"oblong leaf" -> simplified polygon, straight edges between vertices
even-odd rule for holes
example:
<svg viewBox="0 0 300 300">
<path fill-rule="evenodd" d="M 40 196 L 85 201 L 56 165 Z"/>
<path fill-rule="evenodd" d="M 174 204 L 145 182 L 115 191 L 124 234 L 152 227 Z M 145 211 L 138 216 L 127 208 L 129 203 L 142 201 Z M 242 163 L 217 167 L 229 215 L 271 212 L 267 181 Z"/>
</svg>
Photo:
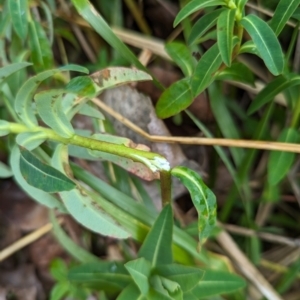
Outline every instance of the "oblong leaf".
<svg viewBox="0 0 300 300">
<path fill-rule="evenodd" d="M 233 32 L 235 17 L 236 10 L 234 9 L 226 9 L 219 15 L 217 23 L 217 41 L 220 53 L 223 61 L 227 66 L 231 65 L 232 52 L 233 48 Z"/>
<path fill-rule="evenodd" d="M 10 14 L 11 16 L 11 21 L 14 29 L 16 33 L 23 42 L 24 42 L 27 36 L 28 28 L 28 22 L 27 18 L 28 10 L 28 0 L 9 0 L 8 2 Z"/>
<path fill-rule="evenodd" d="M 211 28 L 216 24 L 219 16 L 224 10 L 224 8 L 220 8 L 208 13 L 203 15 L 193 26 L 191 30 L 190 34 L 188 38 L 188 44 L 192 44 L 198 40 L 204 34 Z"/>
<path fill-rule="evenodd" d="M 150 262 L 153 267 L 160 265 L 172 263 L 173 259 L 172 250 L 173 220 L 173 215 L 171 206 L 168 203 L 164 208 L 159 215 L 147 236 L 142 246 L 139 251 L 138 256 L 143 257 Z"/>
<path fill-rule="evenodd" d="M 101 197 L 85 189 L 78 184 L 76 188 L 70 191 L 59 192 L 59 194 L 68 212 L 80 223 L 84 226 L 97 233 L 118 238 L 127 238 L 131 235 L 119 225 L 115 219 L 105 211 L 109 210 L 113 216 L 113 206 L 108 203 L 108 207 L 106 210 L 102 207 L 107 201 Z M 68 159 L 67 146 L 65 145 L 59 144 L 56 148 L 52 158 L 52 165 L 54 166 L 62 172 L 70 172 Z"/>
<path fill-rule="evenodd" d="M 10 160 L 10 165 L 12 169 L 14 177 L 14 178 L 23 190 L 33 199 L 39 203 L 49 208 L 55 208 L 59 209 L 60 212 L 66 212 L 66 210 L 63 205 L 57 198 L 52 195 L 32 186 L 27 183 L 23 177 L 20 170 L 20 151 L 18 146 L 14 145 L 11 151 Z"/>
<path fill-rule="evenodd" d="M 174 83 L 168 88 L 163 92 L 156 105 L 156 113 L 159 118 L 167 118 L 176 114 L 187 108 L 193 101 L 193 97 L 188 78 L 185 78 Z"/>
<path fill-rule="evenodd" d="M 278 4 L 275 11 L 273 16 L 269 24 L 277 36 L 278 36 L 288 21 L 292 16 L 295 11 L 300 4 L 300 0 L 281 0 Z"/>
<path fill-rule="evenodd" d="M 39 72 L 53 67 L 53 53 L 51 49 L 50 43 L 42 26 L 40 23 L 33 20 L 31 20 L 29 24 L 29 47 L 31 51 L 31 61 L 33 62 L 33 66 L 36 71 Z"/>
<path fill-rule="evenodd" d="M 5 164 L 0 161 L 0 178 L 8 178 L 14 175 L 13 174 L 13 173 L 11 169 Z"/>
<path fill-rule="evenodd" d="M 295 74 L 291 74 L 284 76 L 280 76 L 274 79 L 274 80 L 267 84 L 265 88 L 259 92 L 251 104 L 248 109 L 248 114 L 252 114 L 264 105 L 271 101 L 276 95 L 288 88 L 298 85 L 300 85 L 300 76 Z"/>
<path fill-rule="evenodd" d="M 10 132 L 10 123 L 4 120 L 0 120 L 0 136 L 5 136 L 9 134 Z"/>
<path fill-rule="evenodd" d="M 270 72 L 275 75 L 280 75 L 283 71 L 284 63 L 284 59 L 281 47 L 279 42 L 274 32 L 267 23 L 255 15 L 249 14 L 241 20 L 241 24 L 247 31 L 255 44 L 260 55 Z"/>
<path fill-rule="evenodd" d="M 148 279 L 150 275 L 151 271 L 151 263 L 146 260 L 145 258 L 140 258 L 128 262 L 124 265 L 130 274 L 132 278 L 140 290 L 143 295 L 147 294 L 149 290 L 149 284 Z"/>
<path fill-rule="evenodd" d="M 152 78 L 149 74 L 145 72 L 140 70 L 122 67 L 110 67 L 94 73 L 90 75 L 90 76 L 96 84 L 98 88 L 97 89 L 98 93 L 105 89 L 114 87 L 119 85 L 123 85 L 128 83 L 140 81 L 145 81 L 152 80 Z"/>
<path fill-rule="evenodd" d="M 194 64 L 190 49 L 183 43 L 181 42 L 171 42 L 165 45 L 165 49 L 170 56 L 177 65 L 179 66 L 183 73 L 186 77 L 191 76 L 194 68 Z"/>
<path fill-rule="evenodd" d="M 16 72 L 28 66 L 32 65 L 32 63 L 24 62 L 19 62 L 21 63 L 16 63 L 10 64 L 1 68 L 0 69 L 0 82 L 4 80 L 11 75 Z"/>
<path fill-rule="evenodd" d="M 63 111 L 62 104 L 62 95 L 63 91 L 59 90 L 49 90 L 36 94 L 34 98 L 35 99 L 37 111 L 40 116 L 45 124 L 46 124 L 51 128 L 57 133 L 62 136 L 68 138 L 72 136 L 75 133 L 72 125 Z"/>
<path fill-rule="evenodd" d="M 41 131 L 39 132 L 24 132 L 17 135 L 16 140 L 16 141 L 18 145 L 23 147 L 30 151 L 36 148 L 42 144 L 47 138 L 47 134 L 45 132 Z"/>
<path fill-rule="evenodd" d="M 20 164 L 20 170 L 22 175 L 27 182 L 31 185 L 46 192 L 53 193 L 61 191 L 71 190 L 75 187 L 75 183 L 72 181 L 62 173 L 50 166 L 42 162 L 37 158 L 29 151 L 23 148 L 21 149 Z"/>
<path fill-rule="evenodd" d="M 221 5 L 226 5 L 226 1 L 210 0 L 193 0 L 183 7 L 179 13 L 177 15 L 174 21 L 174 27 L 178 25 L 181 21 L 193 13 L 201 9 L 208 7 L 216 6 Z"/>
<path fill-rule="evenodd" d="M 196 296 L 198 300 L 199 299 L 205 299 L 211 296 L 215 295 L 226 294 L 242 288 L 246 286 L 246 282 L 240 277 L 234 274 L 229 273 L 220 271 L 206 270 L 203 277 L 199 282 L 197 286 L 192 290 L 192 294 Z"/>
<path fill-rule="evenodd" d="M 216 72 L 220 66 L 222 62 L 222 58 L 217 44 L 215 44 L 207 50 L 201 58 L 197 65 L 194 73 L 191 79 L 191 87 L 193 95 L 196 96 L 202 92 L 213 81 L 213 77 Z"/>
<path fill-rule="evenodd" d="M 17 93 L 14 105 L 17 114 L 25 124 L 29 127 L 33 127 L 39 124 L 38 123 L 32 108 L 32 99 L 35 92 L 38 87 L 41 83 L 43 81 L 59 72 L 66 71 L 72 71 L 85 72 L 89 73 L 87 69 L 80 66 L 74 65 L 68 65 L 58 69 L 45 71 L 37 75 L 32 77 L 25 82 L 21 87 Z"/>
<path fill-rule="evenodd" d="M 216 208 L 217 210 L 216 198 L 212 191 L 205 185 L 201 178 L 196 172 L 185 167 L 176 167 L 171 170 L 171 174 L 179 179 L 185 186 L 189 191 L 194 205 L 197 211 L 198 215 L 198 221 L 199 241 L 204 242 L 210 235 L 216 224 Z"/>
<path fill-rule="evenodd" d="M 295 153 L 279 151 L 272 151 L 269 158 L 268 163 L 268 181 L 271 186 L 277 185 L 286 175 L 289 171 L 294 161 L 295 157 Z M 278 142 L 291 143 L 299 143 L 299 135 L 297 131 L 293 128 L 285 128 L 281 133 L 278 139 Z"/>
</svg>

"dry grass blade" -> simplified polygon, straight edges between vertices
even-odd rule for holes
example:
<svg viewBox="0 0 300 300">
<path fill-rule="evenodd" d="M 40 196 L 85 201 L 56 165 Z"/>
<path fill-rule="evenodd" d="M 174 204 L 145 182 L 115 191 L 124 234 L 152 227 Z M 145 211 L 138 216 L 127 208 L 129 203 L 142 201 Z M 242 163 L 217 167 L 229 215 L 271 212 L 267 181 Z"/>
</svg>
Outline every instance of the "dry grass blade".
<svg viewBox="0 0 300 300">
<path fill-rule="evenodd" d="M 146 132 L 118 113 L 113 110 L 98 99 L 95 98 L 91 100 L 99 107 L 108 113 L 126 126 L 147 139 L 153 142 L 171 143 L 190 144 L 198 145 L 215 146 L 234 147 L 267 150 L 282 151 L 300 153 L 300 145 L 291 143 L 286 143 L 266 141 L 239 140 L 230 139 L 212 138 L 186 137 L 177 137 L 157 136 L 151 135 Z"/>
</svg>

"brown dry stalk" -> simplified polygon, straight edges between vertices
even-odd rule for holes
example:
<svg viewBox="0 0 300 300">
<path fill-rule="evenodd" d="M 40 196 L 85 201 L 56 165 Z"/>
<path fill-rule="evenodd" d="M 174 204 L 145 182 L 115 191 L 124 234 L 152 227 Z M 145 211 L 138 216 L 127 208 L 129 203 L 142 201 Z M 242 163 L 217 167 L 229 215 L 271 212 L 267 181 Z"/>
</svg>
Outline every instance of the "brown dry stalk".
<svg viewBox="0 0 300 300">
<path fill-rule="evenodd" d="M 151 135 L 140 128 L 124 117 L 120 114 L 116 112 L 101 101 L 97 98 L 93 98 L 92 101 L 99 107 L 129 128 L 147 139 L 152 142 L 171 143 L 189 144 L 211 146 L 220 146 L 229 147 L 246 148 L 266 150 L 281 151 L 289 152 L 300 153 L 300 145 L 292 143 L 287 143 L 267 141 L 243 140 L 231 139 L 213 138 L 195 137 L 165 136 L 161 136 Z"/>
</svg>

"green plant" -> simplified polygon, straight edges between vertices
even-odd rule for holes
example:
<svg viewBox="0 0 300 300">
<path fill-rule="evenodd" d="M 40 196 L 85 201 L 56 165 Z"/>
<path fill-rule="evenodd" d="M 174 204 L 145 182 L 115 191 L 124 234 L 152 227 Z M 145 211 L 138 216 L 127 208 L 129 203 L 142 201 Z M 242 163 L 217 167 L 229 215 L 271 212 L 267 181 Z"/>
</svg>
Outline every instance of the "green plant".
<svg viewBox="0 0 300 300">
<path fill-rule="evenodd" d="M 201 246 L 207 238 L 213 237 L 216 224 L 216 198 L 196 172 L 180 166 L 171 169 L 168 162 L 163 156 L 149 151 L 142 145 L 136 145 L 126 137 L 117 137 L 102 132 L 105 117 L 90 102 L 106 89 L 136 81 L 154 80 L 157 86 L 162 86 L 139 61 L 136 56 L 114 33 L 110 26 L 87 0 L 71 0 L 78 12 L 107 43 L 129 63 L 138 68 L 108 67 L 90 75 L 75 76 L 70 80 L 70 72 L 89 73 L 86 67 L 64 63 L 63 67 L 57 68 L 51 46 L 54 39 L 64 36 L 76 46 L 74 40 L 61 29 L 54 32 L 52 16 L 55 9 L 55 1 L 40 2 L 39 7 L 48 25 L 48 31 L 36 17 L 35 5 L 28 1 L 3 0 L 0 24 L 0 55 L 3 66 L 0 70 L 0 85 L 2 104 L 0 126 L 0 136 L 6 136 L 5 146 L 10 156 L 10 167 L 0 163 L 0 173 L 3 178 L 13 176 L 24 191 L 37 201 L 51 209 L 51 219 L 57 239 L 80 265 L 68 269 L 62 262 L 56 261 L 51 268 L 53 276 L 58 282 L 52 290 L 52 300 L 68 296 L 84 299 L 87 294 L 100 290 L 103 296 L 125 299 L 199 299 L 235 291 L 245 285 L 243 280 L 228 272 L 228 268 L 222 259 L 216 257 Z M 162 118 L 173 116 L 187 108 L 200 93 L 206 91 L 221 134 L 226 138 L 240 139 L 243 134 L 235 123 L 234 113 L 249 127 L 256 127 L 249 134 L 252 139 L 270 139 L 268 124 L 276 106 L 271 102 L 278 93 L 285 91 L 288 109 L 292 112 L 290 124 L 285 128 L 282 121 L 278 122 L 282 129 L 278 141 L 296 143 L 299 139 L 299 90 L 295 88 L 300 82 L 299 75 L 290 71 L 289 61 L 297 39 L 292 39 L 284 54 L 278 37 L 288 20 L 293 16 L 297 21 L 299 1 L 280 0 L 270 23 L 253 14 L 246 14 L 245 7 L 247 0 L 191 0 L 184 6 L 175 19 L 175 25 L 185 21 L 183 28 L 187 43 L 173 42 L 166 45 L 166 51 L 182 71 L 184 77 L 165 89 L 156 106 L 157 115 Z M 163 210 L 160 214 L 155 210 L 135 201 L 131 196 L 106 183 L 75 163 L 69 161 L 69 156 L 91 160 L 101 160 L 108 161 L 144 179 L 160 179 Z M 74 243 L 64 232 L 56 220 L 53 209 L 61 213 L 69 213 L 82 225 L 94 232 L 120 239 L 131 237 L 142 244 L 137 257 L 121 263 L 103 261 Z M 258 156 L 258 151 L 230 148 L 229 156 L 221 147 L 214 147 L 235 182 L 219 217 L 226 221 L 237 197 L 243 199 L 244 209 L 240 222 L 256 229 L 253 214 L 255 210 L 249 185 L 250 170 Z M 256 56 L 264 62 L 271 79 L 257 95 L 245 113 L 241 107 L 222 94 L 222 84 L 227 81 L 241 82 L 247 86 L 253 86 L 257 75 L 240 57 L 246 53 Z M 199 243 L 185 229 L 173 224 L 171 189 L 171 175 L 179 178 L 189 191 L 198 216 L 196 227 Z M 295 153 L 272 152 L 269 159 L 266 184 L 263 188 L 262 203 L 271 197 L 278 198 L 277 184 L 282 181 L 294 162 Z M 76 130 L 74 119 L 78 113 L 94 119 L 94 132 Z M 259 242 L 254 236 L 250 241 L 250 256 L 255 260 L 258 255 Z M 212 133 L 187 110 L 188 115 L 207 137 L 213 137 Z M 193 26 L 187 17 L 204 9 L 204 14 Z M 216 40 L 215 44 L 210 47 L 201 47 L 206 40 Z M 286 291 L 287 281 L 293 281 L 289 278 L 281 282 L 281 289 Z M 263 108 L 264 113 L 260 121 L 254 118 Z M 193 56 L 192 52 L 202 53 L 199 61 Z M 232 296 L 237 299 L 242 296 L 237 293 Z M 201 268 L 195 267 L 196 262 L 201 263 Z M 289 272 L 295 277 L 298 272 Z M 296 26 L 294 37 L 299 30 Z"/>
</svg>

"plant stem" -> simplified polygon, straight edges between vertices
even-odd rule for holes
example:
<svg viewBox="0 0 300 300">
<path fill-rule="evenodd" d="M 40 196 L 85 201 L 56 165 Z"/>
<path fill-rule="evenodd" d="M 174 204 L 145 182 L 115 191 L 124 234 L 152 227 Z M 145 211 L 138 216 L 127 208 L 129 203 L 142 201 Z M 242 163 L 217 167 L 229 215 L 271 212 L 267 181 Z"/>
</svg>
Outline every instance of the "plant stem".
<svg viewBox="0 0 300 300">
<path fill-rule="evenodd" d="M 167 204 L 171 203 L 171 172 L 169 171 L 161 171 L 160 173 L 161 187 L 161 191 L 162 205 L 164 208 Z"/>
<path fill-rule="evenodd" d="M 87 137 L 82 136 L 75 134 L 70 137 L 71 138 L 66 138 L 61 136 L 51 129 L 43 127 L 37 126 L 30 128 L 22 124 L 14 123 L 9 123 L 8 130 L 12 133 L 16 134 L 24 132 L 43 132 L 47 135 L 48 139 L 62 143 L 68 145 L 70 144 L 94 150 L 105 152 L 116 155 L 133 160 L 133 161 L 142 163 L 148 167 L 154 172 L 167 171 L 170 169 L 168 161 L 164 157 L 159 154 L 152 152 L 145 151 L 128 147 L 124 145 L 111 143 L 102 141 Z"/>
</svg>

